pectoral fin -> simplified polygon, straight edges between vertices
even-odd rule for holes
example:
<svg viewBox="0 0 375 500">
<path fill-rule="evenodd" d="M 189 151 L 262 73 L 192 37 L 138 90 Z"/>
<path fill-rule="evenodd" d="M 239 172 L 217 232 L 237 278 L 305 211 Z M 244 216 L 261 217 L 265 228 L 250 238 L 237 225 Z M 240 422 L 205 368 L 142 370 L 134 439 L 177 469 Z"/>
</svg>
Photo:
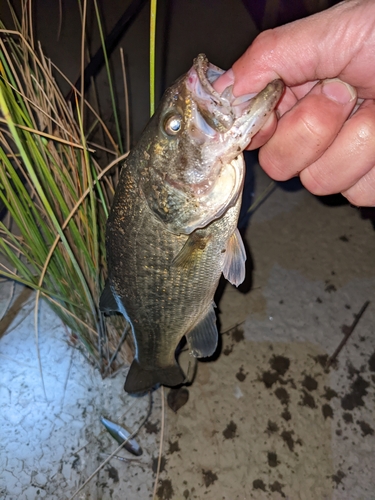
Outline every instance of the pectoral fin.
<svg viewBox="0 0 375 500">
<path fill-rule="evenodd" d="M 216 350 L 218 339 L 218 334 L 216 324 L 216 316 L 214 310 L 214 305 L 212 305 L 204 317 L 190 332 L 185 335 L 192 354 L 196 357 L 207 357 L 212 355 Z"/>
<path fill-rule="evenodd" d="M 228 241 L 223 269 L 223 274 L 226 279 L 232 284 L 236 286 L 240 285 L 244 281 L 245 277 L 246 270 L 245 269 L 246 253 L 241 236 L 237 228 Z"/>
<path fill-rule="evenodd" d="M 99 305 L 100 310 L 105 313 L 116 312 L 121 312 L 119 309 L 118 305 L 114 296 L 108 280 L 107 280 L 104 288 L 100 298 Z"/>
<path fill-rule="evenodd" d="M 202 253 L 205 249 L 209 240 L 210 240 L 210 236 L 202 235 L 197 232 L 195 232 L 190 235 L 182 248 L 173 261 L 173 266 L 178 266 L 183 268 L 188 269 L 192 268 L 196 263 Z"/>
</svg>

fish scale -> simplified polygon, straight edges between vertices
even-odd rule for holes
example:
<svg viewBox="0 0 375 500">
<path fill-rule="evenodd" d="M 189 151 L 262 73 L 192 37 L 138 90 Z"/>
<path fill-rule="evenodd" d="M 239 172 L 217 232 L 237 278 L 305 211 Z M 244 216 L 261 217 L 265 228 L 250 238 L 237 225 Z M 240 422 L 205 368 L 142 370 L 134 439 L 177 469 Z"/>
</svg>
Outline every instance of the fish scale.
<svg viewBox="0 0 375 500">
<path fill-rule="evenodd" d="M 267 119 L 282 93 L 283 85 L 280 81 L 271 82 L 256 98 L 231 106 L 231 90 L 227 89 L 223 98 L 215 92 L 207 76 L 209 69 L 210 79 L 218 77 L 223 71 L 209 64 L 205 56 L 199 55 L 192 69 L 167 90 L 155 114 L 146 128 L 139 142 L 129 155 L 122 169 L 108 221 L 106 242 L 108 270 L 108 279 L 99 305 L 104 312 L 116 311 L 123 314 L 131 324 L 136 350 L 125 384 L 125 391 L 132 393 L 143 392 L 159 384 L 174 386 L 184 382 L 185 376 L 177 362 L 175 352 L 180 341 L 185 335 L 192 355 L 198 357 L 211 356 L 215 350 L 218 338 L 213 298 L 221 273 L 236 286 L 244 279 L 245 253 L 241 238 L 236 228 L 240 208 L 244 173 L 244 163 L 241 151 Z"/>
</svg>

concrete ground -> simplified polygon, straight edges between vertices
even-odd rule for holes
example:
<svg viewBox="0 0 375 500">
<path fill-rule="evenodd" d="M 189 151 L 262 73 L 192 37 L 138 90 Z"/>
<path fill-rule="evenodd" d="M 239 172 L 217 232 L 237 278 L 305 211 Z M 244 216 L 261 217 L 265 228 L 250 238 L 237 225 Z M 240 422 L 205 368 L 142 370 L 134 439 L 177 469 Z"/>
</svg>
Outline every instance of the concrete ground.
<svg viewBox="0 0 375 500">
<path fill-rule="evenodd" d="M 328 207 L 302 189 L 292 189 L 293 182 L 277 187 L 251 218 L 246 236 L 254 264 L 252 290 L 245 295 L 228 285 L 219 304 L 222 342 L 220 355 L 214 361 L 198 362 L 195 381 L 188 389 L 189 400 L 175 412 L 171 399 L 185 396 L 166 389 L 153 392 L 151 408 L 148 397 L 132 397 L 122 391 L 127 369 L 104 381 L 80 353 L 67 345 L 65 329 L 46 304 L 42 303 L 39 344 L 46 396 L 43 392 L 34 339 L 34 294 L 7 282 L 0 282 L 0 319 L 13 296 L 10 308 L 0 324 L 0 500 L 69 500 L 118 444 L 99 422 L 102 415 L 134 432 L 147 417 L 136 438 L 144 452 L 139 458 L 121 449 L 74 498 L 85 500 L 135 500 L 152 498 L 161 434 L 163 429 L 161 472 L 156 488 L 156 498 L 165 500 L 206 499 L 375 500 L 375 233 L 369 220 L 362 220 L 358 210 L 347 205 Z M 206 52 L 212 61 L 226 68 L 244 49 L 256 32 L 241 2 L 173 2 L 169 30 L 167 63 L 164 80 L 168 83 L 188 68 L 197 52 Z M 132 102 L 138 104 L 132 115 L 133 138 L 138 136 L 147 118 L 147 67 L 147 42 L 148 16 L 145 10 L 137 21 L 141 33 L 133 27 L 125 39 L 131 82 Z M 44 43 L 51 56 L 73 80 L 78 72 L 79 27 L 65 18 L 61 42 Z M 50 10 L 55 2 L 39 2 L 39 31 L 42 41 L 57 33 L 57 16 Z M 365 301 L 371 301 L 329 373 L 323 369 L 328 356 L 333 353 Z M 260 168 L 255 168 L 256 198 L 271 182 Z M 112 12 L 108 23 L 118 18 L 118 12 Z M 111 2 L 122 12 L 123 2 Z M 167 20 L 161 13 L 161 32 Z M 189 36 L 188 26 L 194 26 L 194 36 Z M 63 3 L 69 12 L 70 0 Z"/>
</svg>

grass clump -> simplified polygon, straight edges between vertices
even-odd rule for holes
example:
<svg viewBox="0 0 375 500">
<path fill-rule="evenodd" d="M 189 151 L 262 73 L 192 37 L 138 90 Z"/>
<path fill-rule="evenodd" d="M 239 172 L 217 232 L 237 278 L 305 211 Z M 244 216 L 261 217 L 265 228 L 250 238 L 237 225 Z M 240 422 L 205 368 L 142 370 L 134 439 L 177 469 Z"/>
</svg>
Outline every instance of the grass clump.
<svg viewBox="0 0 375 500">
<path fill-rule="evenodd" d="M 0 22 L 0 201 L 8 211 L 12 226 L 0 220 L 0 251 L 5 259 L 0 265 L 0 275 L 21 283 L 37 291 L 37 312 L 39 296 L 43 297 L 70 330 L 70 341 L 83 347 L 104 375 L 116 367 L 111 363 L 118 352 L 117 361 L 127 357 L 127 349 L 122 344 L 125 322 L 119 317 L 104 318 L 97 307 L 106 276 L 105 251 L 105 224 L 114 191 L 112 177 L 104 175 L 112 165 L 104 169 L 100 166 L 95 153 L 99 146 L 89 143 L 92 132 L 103 134 L 110 145 L 115 164 L 119 159 L 119 148 L 100 117 L 78 91 L 72 88 L 74 94 L 73 105 L 68 103 L 60 91 L 54 78 L 55 67 L 44 55 L 40 46 L 34 44 L 27 22 L 27 17 L 23 11 L 21 23 L 14 17 L 16 30 L 8 30 Z M 84 128 L 86 122 L 91 124 L 89 134 Z"/>
</svg>

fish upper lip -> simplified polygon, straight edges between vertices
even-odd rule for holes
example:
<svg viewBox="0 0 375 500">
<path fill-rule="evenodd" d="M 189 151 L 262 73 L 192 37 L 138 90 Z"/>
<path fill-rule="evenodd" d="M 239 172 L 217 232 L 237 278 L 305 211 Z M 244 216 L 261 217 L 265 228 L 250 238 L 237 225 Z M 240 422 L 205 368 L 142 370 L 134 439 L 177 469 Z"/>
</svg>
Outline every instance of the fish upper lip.
<svg viewBox="0 0 375 500">
<path fill-rule="evenodd" d="M 194 59 L 193 67 L 197 73 L 197 75 L 202 86 L 211 96 L 217 98 L 218 104 L 222 102 L 222 98 L 220 94 L 213 88 L 212 84 L 220 75 L 224 74 L 225 71 L 209 62 L 205 54 L 199 54 L 195 60 Z M 209 78 L 208 74 L 209 70 L 218 74 L 217 78 Z"/>
<path fill-rule="evenodd" d="M 210 63 L 204 54 L 199 54 L 195 60 L 193 66 L 187 74 L 186 87 L 192 94 L 199 112 L 210 127 L 217 132 L 223 132 L 229 129 L 233 124 L 235 117 L 233 111 L 231 101 L 234 99 L 229 99 L 221 95 L 213 88 L 212 83 L 225 71 Z"/>
</svg>

